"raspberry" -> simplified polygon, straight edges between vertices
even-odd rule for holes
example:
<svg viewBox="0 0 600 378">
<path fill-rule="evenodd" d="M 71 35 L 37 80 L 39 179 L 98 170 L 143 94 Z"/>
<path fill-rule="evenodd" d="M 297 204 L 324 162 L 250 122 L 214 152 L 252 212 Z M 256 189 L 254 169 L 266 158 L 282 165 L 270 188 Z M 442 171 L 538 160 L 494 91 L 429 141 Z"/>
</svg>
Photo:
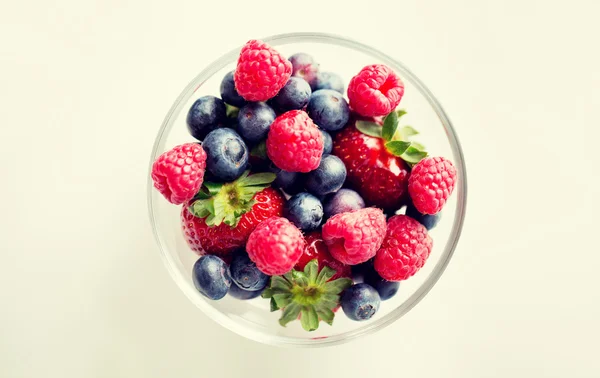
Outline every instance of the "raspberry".
<svg viewBox="0 0 600 378">
<path fill-rule="evenodd" d="M 442 157 L 429 157 L 423 159 L 413 167 L 408 184 L 408 190 L 415 207 L 420 213 L 433 215 L 440 211 L 453 191 L 456 183 L 456 169 L 452 162 Z"/>
<path fill-rule="evenodd" d="M 271 124 L 266 144 L 268 156 L 277 167 L 288 172 L 302 172 L 306 173 L 315 169 L 319 166 L 322 155 L 323 147 L 323 137 L 320 131 L 309 117 L 306 112 L 299 110 L 292 110 L 281 115 Z"/>
<path fill-rule="evenodd" d="M 265 101 L 275 96 L 286 83 L 290 77 L 292 72 L 292 65 L 288 60 L 267 44 L 261 41 L 255 40 L 249 40 L 241 50 L 234 76 L 235 88 L 240 96 L 246 100 L 256 102 L 261 101 Z"/>
<path fill-rule="evenodd" d="M 394 72 L 391 68 L 381 64 L 367 65 L 355 76 L 351 80 L 348 87 L 348 95 L 350 106 L 355 112 L 366 117 L 381 116 L 387 115 L 397 107 L 404 93 L 404 85 L 401 79 Z"/>
<path fill-rule="evenodd" d="M 425 263 L 432 249 L 432 240 L 428 234 L 426 228 L 414 219 L 404 215 L 392 216 L 388 221 L 387 230 L 385 238 L 381 247 L 377 253 L 374 262 L 374 268 L 381 277 L 389 281 L 397 281 L 404 280 L 414 275 Z"/>
<path fill-rule="evenodd" d="M 386 231 L 386 224 L 385 217 L 381 209 L 373 208 L 362 209 L 338 214 L 330 218 L 322 228 L 322 232 L 323 238 L 329 249 L 330 254 L 336 259 L 344 264 L 353 265 L 359 264 L 368 260 L 374 256 L 381 245 Z"/>
<path fill-rule="evenodd" d="M 305 241 L 301 231 L 285 218 L 277 217 L 272 217 L 259 224 L 251 234 L 246 245 L 246 249 L 250 258 L 262 272 L 268 275 L 282 275 L 291 270 L 300 258 L 305 248 Z"/>
<path fill-rule="evenodd" d="M 196 195 L 200 188 L 203 182 L 206 165 L 207 156 L 203 148 L 198 143 L 187 143 L 175 147 L 169 151 L 165 152 L 158 157 L 153 164 L 151 174 L 156 189 L 170 202 L 177 205 L 188 201 Z"/>
</svg>

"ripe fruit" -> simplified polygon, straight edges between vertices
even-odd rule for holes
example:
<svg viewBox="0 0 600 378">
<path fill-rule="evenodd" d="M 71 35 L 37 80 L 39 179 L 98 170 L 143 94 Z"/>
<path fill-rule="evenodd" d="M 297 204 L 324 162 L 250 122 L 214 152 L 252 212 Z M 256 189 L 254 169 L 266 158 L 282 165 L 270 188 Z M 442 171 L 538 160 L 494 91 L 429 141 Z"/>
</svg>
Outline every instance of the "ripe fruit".
<svg viewBox="0 0 600 378">
<path fill-rule="evenodd" d="M 224 101 L 214 96 L 204 96 L 195 101 L 189 110 L 186 121 L 187 123 L 188 130 L 193 137 L 201 141 L 210 132 L 226 124 L 226 109 Z"/>
<path fill-rule="evenodd" d="M 350 107 L 359 114 L 366 117 L 383 116 L 388 114 L 397 107 L 404 93 L 404 85 L 401 79 L 395 73 L 392 69 L 382 64 L 373 64 L 365 67 L 355 76 L 350 80 L 348 88 L 348 97 L 350 101 Z"/>
<path fill-rule="evenodd" d="M 319 129 L 323 137 L 323 155 L 331 154 L 333 146 L 333 141 L 331 135 L 326 131 L 322 129 Z"/>
<path fill-rule="evenodd" d="M 387 300 L 395 296 L 398 291 L 400 284 L 400 282 L 388 281 L 380 277 L 377 272 L 374 271 L 372 265 L 371 268 L 365 275 L 364 278 L 364 282 L 374 288 L 378 293 L 382 301 Z"/>
<path fill-rule="evenodd" d="M 337 74 L 330 72 L 319 72 L 316 77 L 311 86 L 313 91 L 316 91 L 322 89 L 329 89 L 334 90 L 342 94 L 344 93 L 344 84 L 342 78 Z"/>
<path fill-rule="evenodd" d="M 318 72 L 319 66 L 315 61 L 312 56 L 305 53 L 297 53 L 288 58 L 292 65 L 292 76 L 298 77 L 303 79 L 311 84 L 315 78 Z"/>
<path fill-rule="evenodd" d="M 250 291 L 244 290 L 240 288 L 236 284 L 232 284 L 229 289 L 229 290 L 228 294 L 233 297 L 240 300 L 248 300 L 259 297 L 263 292 L 265 288 L 258 290 L 254 291 Z"/>
<path fill-rule="evenodd" d="M 281 113 L 291 110 L 296 110 L 304 108 L 308 104 L 312 91 L 309 84 L 303 79 L 299 77 L 291 77 L 285 85 L 271 101 L 274 107 Z"/>
<path fill-rule="evenodd" d="M 231 279 L 228 268 L 224 261 L 217 256 L 207 255 L 199 258 L 193 266 L 192 275 L 194 285 L 198 291 L 209 299 L 216 300 L 223 298 L 227 293 L 231 284 Z"/>
<path fill-rule="evenodd" d="M 272 163 L 270 163 L 268 169 L 272 173 L 276 174 L 276 178 L 271 187 L 283 189 L 287 194 L 292 195 L 299 193 L 304 190 L 305 175 L 297 172 L 289 172 L 281 169 L 276 166 Z"/>
<path fill-rule="evenodd" d="M 293 110 L 278 116 L 272 124 L 267 139 L 267 154 L 274 164 L 281 169 L 292 172 L 308 172 L 317 168 L 320 162 L 323 150 L 323 138 L 317 127 L 304 111 L 298 110 Z"/>
<path fill-rule="evenodd" d="M 250 103 L 240 108 L 238 115 L 238 125 L 237 130 L 242 137 L 247 141 L 251 143 L 258 142 L 266 138 L 271 124 L 275 120 L 276 116 L 275 111 L 268 105 L 264 103 Z"/>
<path fill-rule="evenodd" d="M 416 220 L 420 223 L 425 226 L 427 230 L 433 229 L 438 223 L 441 216 L 441 212 L 433 215 L 426 214 L 422 214 L 416 210 L 416 208 L 412 204 L 408 204 L 406 211 L 406 215 Z"/>
<path fill-rule="evenodd" d="M 291 197 L 286 203 L 284 207 L 283 215 L 301 230 L 307 232 L 314 230 L 320 226 L 323 216 L 323 208 L 320 200 L 311 194 L 305 192 L 301 192 Z"/>
<path fill-rule="evenodd" d="M 271 217 L 258 225 L 251 234 L 246 245 L 246 249 L 250 258 L 262 272 L 268 275 L 281 275 L 290 271 L 297 262 L 304 251 L 305 245 L 305 241 L 301 231 L 288 220 L 280 217 Z"/>
<path fill-rule="evenodd" d="M 335 271 L 335 275 L 332 276 L 330 280 L 335 280 L 344 277 L 351 278 L 351 268 L 350 266 L 340 262 L 332 257 L 323 239 L 320 231 L 313 231 L 305 236 L 306 243 L 306 247 L 294 269 L 299 270 L 303 270 L 308 263 L 314 259 L 317 259 L 319 268 L 328 267 Z"/>
<path fill-rule="evenodd" d="M 247 168 L 249 155 L 247 146 L 239 135 L 231 129 L 227 128 L 220 128 L 209 133 L 206 137 L 202 145 L 206 152 L 207 156 L 207 169 L 216 177 L 225 181 L 231 181 L 237 179 Z"/>
<path fill-rule="evenodd" d="M 256 40 L 249 40 L 241 50 L 234 76 L 235 87 L 240 96 L 246 100 L 256 102 L 261 101 L 265 101 L 275 96 L 286 83 L 290 77 L 292 72 L 292 64 L 284 57 L 266 43 Z"/>
<path fill-rule="evenodd" d="M 361 196 L 356 191 L 349 189 L 343 188 L 327 197 L 324 202 L 324 213 L 325 219 L 327 219 L 334 215 L 364 208 L 365 204 Z"/>
<path fill-rule="evenodd" d="M 226 103 L 239 108 L 243 107 L 247 102 L 239 94 L 235 88 L 234 75 L 234 70 L 225 75 L 223 79 L 220 88 L 221 99 Z"/>
<path fill-rule="evenodd" d="M 335 192 L 341 188 L 346 178 L 347 172 L 344 164 L 336 155 L 327 155 L 322 158 L 318 167 L 306 175 L 306 181 L 305 186 L 308 191 L 318 196 L 322 196 L 331 193 Z"/>
<path fill-rule="evenodd" d="M 380 276 L 389 281 L 399 281 L 404 280 L 414 275 L 425 263 L 431 251 L 432 245 L 432 240 L 428 234 L 426 228 L 415 220 L 405 215 L 397 215 L 390 218 L 388 222 L 386 235 L 381 247 L 377 253 L 374 262 L 375 269 Z"/>
<path fill-rule="evenodd" d="M 429 157 L 422 160 L 414 166 L 408 184 L 408 189 L 414 205 L 417 210 L 423 214 L 436 214 L 442 209 L 446 201 L 453 191 L 456 183 L 457 177 L 456 167 L 450 161 L 442 157 Z"/>
<path fill-rule="evenodd" d="M 377 291 L 369 285 L 365 283 L 360 283 L 352 286 L 344 291 L 341 296 L 341 307 L 348 318 L 355 321 L 362 321 L 370 319 L 378 311 L 380 304 L 380 297 Z"/>
<path fill-rule="evenodd" d="M 269 277 L 263 273 L 257 268 L 255 263 L 251 261 L 245 252 L 240 252 L 234 256 L 230 265 L 230 274 L 235 286 L 247 291 L 256 291 L 264 289 L 269 281 Z"/>
<path fill-rule="evenodd" d="M 350 110 L 348 105 L 342 94 L 336 91 L 327 89 L 322 89 L 313 93 L 307 106 L 307 112 L 316 125 L 325 130 L 330 131 L 334 131 L 339 130 L 347 124 L 350 116 Z"/>
<path fill-rule="evenodd" d="M 359 264 L 366 261 L 374 256 L 380 247 L 386 232 L 386 224 L 385 217 L 382 210 L 374 208 L 367 208 L 339 214 L 330 218 L 325 224 L 322 229 L 323 238 L 329 249 L 329 251 L 334 258 L 343 263 L 350 265 Z"/>
<path fill-rule="evenodd" d="M 203 182 L 206 165 L 206 154 L 203 148 L 197 143 L 187 143 L 176 147 L 160 155 L 153 164 L 151 174 L 154 186 L 168 201 L 174 204 L 181 204 L 193 198 L 200 188 Z"/>
</svg>

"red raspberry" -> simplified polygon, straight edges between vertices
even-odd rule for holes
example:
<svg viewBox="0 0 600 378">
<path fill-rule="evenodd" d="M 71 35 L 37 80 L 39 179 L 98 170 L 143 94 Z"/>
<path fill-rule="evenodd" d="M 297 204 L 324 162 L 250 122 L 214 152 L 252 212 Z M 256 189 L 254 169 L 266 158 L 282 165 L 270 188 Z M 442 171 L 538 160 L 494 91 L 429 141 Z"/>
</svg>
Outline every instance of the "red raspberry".
<svg viewBox="0 0 600 378">
<path fill-rule="evenodd" d="M 374 262 L 374 268 L 381 277 L 389 281 L 397 281 L 404 280 L 414 275 L 425 263 L 432 249 L 432 240 L 428 234 L 426 228 L 414 219 L 404 215 L 398 215 L 390 218 L 388 222 L 386 236 L 381 247 L 377 253 Z"/>
<path fill-rule="evenodd" d="M 251 234 L 246 245 L 246 249 L 250 258 L 257 266 L 259 270 L 268 275 L 282 275 L 290 271 L 299 260 L 305 248 L 305 240 L 300 230 L 285 218 L 279 217 L 273 217 L 258 225 Z"/>
<path fill-rule="evenodd" d="M 175 147 L 169 151 L 167 151 L 160 155 L 153 164 L 151 175 L 156 189 L 170 202 L 177 205 L 188 201 L 194 197 L 198 192 L 203 182 L 206 165 L 207 156 L 203 148 L 198 143 L 187 143 Z"/>
<path fill-rule="evenodd" d="M 330 218 L 322 228 L 323 239 L 329 248 L 329 251 L 334 258 L 343 263 L 350 265 L 354 265 L 359 264 L 368 260 L 374 256 L 381 245 L 386 231 L 386 222 L 385 217 L 381 209 L 373 208 L 362 209 L 338 214 Z"/>
<path fill-rule="evenodd" d="M 361 115 L 369 117 L 387 115 L 397 107 L 404 93 L 404 85 L 402 81 L 391 68 L 381 64 L 367 65 L 355 76 L 350 81 L 348 89 L 349 106 L 356 112 Z"/>
<path fill-rule="evenodd" d="M 255 40 L 249 40 L 241 50 L 234 76 L 235 87 L 237 91 L 245 100 L 254 102 L 265 101 L 275 96 L 287 82 L 291 75 L 292 71 L 292 65 L 288 60 L 267 44 L 261 41 Z"/>
<path fill-rule="evenodd" d="M 266 144 L 268 156 L 277 167 L 289 172 L 308 172 L 316 169 L 319 165 L 322 155 L 324 141 L 321 133 L 310 118 L 307 113 L 301 110 L 293 110 L 285 113 L 276 118 L 270 127 Z"/>
<path fill-rule="evenodd" d="M 456 169 L 452 162 L 442 157 L 429 157 L 423 159 L 413 167 L 408 184 L 408 190 L 415 207 L 420 213 L 433 215 L 440 211 L 453 191 L 456 183 L 457 175 Z"/>
<path fill-rule="evenodd" d="M 325 266 L 326 266 L 336 271 L 336 274 L 329 280 L 332 281 L 344 277 L 351 277 L 351 267 L 336 260 L 332 257 L 323 239 L 320 231 L 315 231 L 305 235 L 306 247 L 300 259 L 294 268 L 294 269 L 302 271 L 308 262 L 314 259 L 318 260 L 319 271 Z"/>
</svg>

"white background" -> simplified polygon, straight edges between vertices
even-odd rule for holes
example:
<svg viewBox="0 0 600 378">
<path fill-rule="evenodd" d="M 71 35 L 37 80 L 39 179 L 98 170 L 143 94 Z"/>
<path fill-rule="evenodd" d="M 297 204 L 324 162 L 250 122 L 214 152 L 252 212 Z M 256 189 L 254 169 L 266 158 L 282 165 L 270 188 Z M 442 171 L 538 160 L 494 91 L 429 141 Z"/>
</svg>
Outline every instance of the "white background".
<svg viewBox="0 0 600 378">
<path fill-rule="evenodd" d="M 173 1 L 131 0 L 1 1 L 0 12 L 0 249 L 0 377 L 338 377 L 599 377 L 600 251 L 597 240 L 600 118 L 599 6 L 597 1 L 507 0 L 404 1 L 359 3 L 318 1 Z M 436 95 L 454 122 L 464 147 L 469 175 L 469 203 L 465 230 L 452 263 L 431 293 L 401 320 L 377 334 L 349 344 L 320 350 L 277 349 L 246 340 L 216 325 L 188 301 L 167 274 L 151 234 L 146 205 L 147 164 L 157 129 L 171 104 L 190 79 L 212 60 L 249 39 L 290 31 L 322 31 L 346 35 L 380 49 L 403 61 Z"/>
</svg>

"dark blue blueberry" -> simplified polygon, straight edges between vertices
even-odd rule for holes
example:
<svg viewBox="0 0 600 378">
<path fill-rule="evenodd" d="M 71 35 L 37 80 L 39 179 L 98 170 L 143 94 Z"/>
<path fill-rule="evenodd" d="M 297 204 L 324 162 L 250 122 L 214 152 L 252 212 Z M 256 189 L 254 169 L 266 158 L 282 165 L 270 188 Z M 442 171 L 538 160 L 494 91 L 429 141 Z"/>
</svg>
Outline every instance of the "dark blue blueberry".
<svg viewBox="0 0 600 378">
<path fill-rule="evenodd" d="M 192 274 L 193 282 L 197 290 L 205 296 L 211 299 L 216 300 L 223 298 L 227 293 L 231 284 L 231 279 L 228 267 L 223 260 L 216 256 L 212 255 L 206 255 L 199 258 L 193 266 Z"/>
<path fill-rule="evenodd" d="M 332 145 L 333 141 L 331 135 L 323 129 L 319 129 L 323 137 L 324 145 L 323 151 L 323 155 L 331 154 L 333 146 Z"/>
<path fill-rule="evenodd" d="M 438 223 L 442 213 L 438 213 L 434 215 L 422 214 L 416 210 L 412 204 L 408 204 L 406 211 L 406 215 L 416 220 L 420 223 L 425 226 L 427 230 L 433 229 Z"/>
<path fill-rule="evenodd" d="M 208 170 L 215 176 L 224 181 L 232 181 L 239 177 L 247 169 L 249 155 L 248 148 L 242 139 L 234 130 L 227 128 L 219 128 L 209 133 L 204 140 L 202 146 L 207 155 L 206 165 Z"/>
<path fill-rule="evenodd" d="M 311 119 L 321 128 L 328 131 L 334 131 L 343 128 L 349 120 L 350 112 L 348 104 L 341 94 L 337 91 L 326 89 L 322 89 L 313 93 L 307 107 L 307 112 Z"/>
<path fill-rule="evenodd" d="M 187 124 L 188 130 L 193 137 L 199 140 L 203 140 L 208 133 L 225 124 L 227 120 L 225 103 L 219 98 L 212 96 L 204 96 L 195 101 L 188 112 L 187 119 Z"/>
<path fill-rule="evenodd" d="M 304 190 L 305 175 L 301 173 L 295 172 L 291 172 L 283 170 L 277 167 L 272 163 L 269 165 L 269 169 L 271 172 L 276 174 L 276 179 L 271 185 L 272 187 L 281 189 L 288 194 L 293 195 L 299 193 Z"/>
<path fill-rule="evenodd" d="M 306 192 L 302 192 L 291 197 L 284 206 L 283 215 L 293 223 L 300 229 L 306 232 L 313 231 L 320 226 L 323 216 L 323 208 L 320 200 L 314 196 Z"/>
<path fill-rule="evenodd" d="M 259 270 L 254 262 L 253 263 L 245 252 L 239 252 L 234 256 L 230 265 L 230 269 L 231 277 L 235 285 L 244 290 L 253 291 L 261 290 L 265 288 L 269 280 L 269 276 L 263 273 Z"/>
<path fill-rule="evenodd" d="M 313 57 L 305 53 L 297 53 L 289 57 L 289 61 L 291 62 L 292 66 L 292 76 L 302 78 L 310 84 L 316 77 L 319 68 L 319 64 L 315 61 Z"/>
<path fill-rule="evenodd" d="M 225 75 L 221 83 L 220 89 L 221 97 L 225 103 L 232 105 L 239 108 L 244 106 L 247 102 L 239 95 L 235 87 L 234 78 L 234 70 Z"/>
<path fill-rule="evenodd" d="M 355 282 L 364 282 L 365 276 L 374 270 L 374 261 L 375 260 L 371 259 L 367 261 L 360 264 L 354 265 L 351 266 L 352 277 Z"/>
<path fill-rule="evenodd" d="M 317 74 L 317 75 L 311 86 L 312 90 L 315 91 L 322 89 L 328 89 L 336 91 L 342 94 L 344 93 L 344 83 L 341 77 L 335 73 L 329 72 L 321 72 Z"/>
<path fill-rule="evenodd" d="M 356 191 L 349 189 L 343 188 L 333 194 L 330 194 L 324 202 L 324 210 L 325 218 L 327 219 L 334 215 L 345 212 L 361 209 L 365 207 L 365 203 L 361 196 Z"/>
<path fill-rule="evenodd" d="M 268 104 L 257 102 L 259 103 L 249 103 L 240 109 L 238 115 L 238 125 L 237 129 L 240 135 L 251 144 L 262 140 L 266 138 L 271 124 L 275 120 L 276 115 L 273 109 Z"/>
<path fill-rule="evenodd" d="M 400 284 L 399 282 L 388 281 L 380 277 L 378 273 L 374 269 L 370 269 L 364 276 L 364 283 L 365 283 L 373 287 L 378 293 L 382 301 L 392 298 L 398 291 Z"/>
<path fill-rule="evenodd" d="M 347 171 L 343 162 L 336 155 L 327 155 L 322 157 L 321 161 L 318 168 L 306 174 L 306 181 L 305 188 L 311 193 L 317 196 L 321 196 L 338 191 L 342 186 L 346 178 Z"/>
<path fill-rule="evenodd" d="M 362 321 L 370 319 L 378 310 L 380 305 L 380 297 L 377 291 L 370 285 L 363 283 L 353 285 L 342 293 L 340 302 L 343 310 L 347 317 L 356 321 Z"/>
<path fill-rule="evenodd" d="M 264 288 L 260 290 L 252 291 L 243 290 L 236 285 L 232 284 L 229 289 L 229 295 L 230 295 L 235 298 L 241 300 L 247 300 L 255 298 L 260 296 L 264 290 Z"/>
<path fill-rule="evenodd" d="M 312 91 L 309 84 L 303 79 L 299 77 L 291 77 L 285 85 L 271 101 L 278 111 L 282 113 L 288 111 L 302 109 L 308 104 Z"/>
</svg>

